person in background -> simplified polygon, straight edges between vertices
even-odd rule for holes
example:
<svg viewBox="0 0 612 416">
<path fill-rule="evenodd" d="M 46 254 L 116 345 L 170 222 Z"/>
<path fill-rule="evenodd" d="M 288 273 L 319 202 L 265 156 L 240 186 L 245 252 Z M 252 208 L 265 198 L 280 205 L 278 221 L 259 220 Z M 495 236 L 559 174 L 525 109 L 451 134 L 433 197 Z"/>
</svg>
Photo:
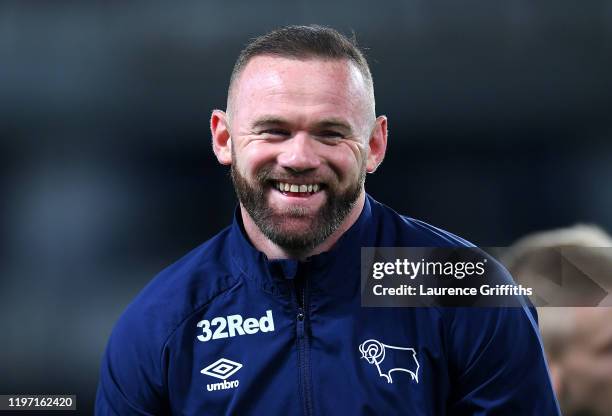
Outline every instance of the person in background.
<svg viewBox="0 0 612 416">
<path fill-rule="evenodd" d="M 564 416 L 606 416 L 612 414 L 612 295 L 608 295 L 595 307 L 539 307 L 540 327 L 554 388 Z M 612 238 L 601 228 L 589 225 L 577 225 L 573 227 L 536 233 L 525 236 L 510 247 L 503 257 L 504 263 L 517 281 L 532 285 L 561 278 L 562 272 L 567 279 L 568 267 L 561 272 L 559 262 L 551 260 L 560 249 L 572 254 L 575 271 L 581 271 L 609 294 L 612 284 Z"/>
</svg>

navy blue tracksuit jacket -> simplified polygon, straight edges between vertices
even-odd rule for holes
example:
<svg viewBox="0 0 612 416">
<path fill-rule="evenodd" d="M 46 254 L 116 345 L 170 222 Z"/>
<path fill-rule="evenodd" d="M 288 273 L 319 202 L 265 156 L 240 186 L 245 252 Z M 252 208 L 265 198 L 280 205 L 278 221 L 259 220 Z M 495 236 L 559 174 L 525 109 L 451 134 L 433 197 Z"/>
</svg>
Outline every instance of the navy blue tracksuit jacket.
<svg viewBox="0 0 612 416">
<path fill-rule="evenodd" d="M 559 414 L 539 339 L 535 311 L 531 308 L 371 308 L 360 307 L 360 246 L 471 246 L 467 241 L 418 220 L 404 217 L 369 197 L 357 222 L 345 233 L 332 250 L 299 262 L 292 260 L 269 260 L 252 246 L 244 234 L 238 210 L 232 225 L 160 273 L 130 304 L 114 328 L 102 361 L 95 410 L 98 415 L 471 415 L 546 416 Z"/>
</svg>

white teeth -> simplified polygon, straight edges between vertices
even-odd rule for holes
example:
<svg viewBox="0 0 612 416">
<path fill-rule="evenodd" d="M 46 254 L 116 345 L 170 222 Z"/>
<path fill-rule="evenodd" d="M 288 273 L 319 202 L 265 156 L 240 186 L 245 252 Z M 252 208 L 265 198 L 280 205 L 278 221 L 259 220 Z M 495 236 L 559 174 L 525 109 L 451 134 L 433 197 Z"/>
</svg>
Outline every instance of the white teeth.
<svg viewBox="0 0 612 416">
<path fill-rule="evenodd" d="M 285 192 L 298 192 L 303 193 L 308 192 L 312 193 L 317 192 L 321 187 L 317 184 L 308 184 L 310 185 L 302 184 L 303 185 L 285 183 L 281 182 L 277 182 L 275 186 L 279 190 Z"/>
</svg>

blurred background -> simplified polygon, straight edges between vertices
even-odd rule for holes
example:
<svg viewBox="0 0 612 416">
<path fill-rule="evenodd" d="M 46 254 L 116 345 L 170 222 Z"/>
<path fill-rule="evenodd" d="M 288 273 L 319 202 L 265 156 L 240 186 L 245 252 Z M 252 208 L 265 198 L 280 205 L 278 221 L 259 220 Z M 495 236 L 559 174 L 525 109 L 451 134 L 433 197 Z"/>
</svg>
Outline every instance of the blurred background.
<svg viewBox="0 0 612 416">
<path fill-rule="evenodd" d="M 196 1 L 66 1 L 41 2 L 0 0 L 0 393 L 77 393 L 79 414 L 91 414 L 99 364 L 111 327 L 128 303 L 156 273 L 230 223 L 235 200 L 227 169 L 218 165 L 211 150 L 208 122 L 211 109 L 225 107 L 226 90 L 234 60 L 248 39 L 282 25 L 318 23 L 354 33 L 370 59 L 376 90 L 378 113 L 389 116 L 389 150 L 383 166 L 366 180 L 369 193 L 401 213 L 430 222 L 484 246 L 505 246 L 529 232 L 588 222 L 612 230 L 612 1 L 577 2 L 566 0 L 484 2 L 440 0 L 263 2 L 259 3 Z"/>
</svg>

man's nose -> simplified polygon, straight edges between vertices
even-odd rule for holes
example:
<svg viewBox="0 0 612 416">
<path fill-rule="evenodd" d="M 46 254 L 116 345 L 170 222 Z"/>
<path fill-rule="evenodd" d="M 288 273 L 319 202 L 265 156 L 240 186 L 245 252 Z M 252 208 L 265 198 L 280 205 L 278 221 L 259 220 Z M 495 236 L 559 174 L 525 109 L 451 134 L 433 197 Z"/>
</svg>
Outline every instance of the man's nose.
<svg viewBox="0 0 612 416">
<path fill-rule="evenodd" d="M 316 151 L 317 144 L 315 139 L 311 138 L 308 134 L 303 133 L 299 133 L 294 136 L 283 143 L 284 147 L 277 159 L 279 165 L 287 169 L 295 171 L 305 171 L 317 168 L 321 162 L 320 158 Z"/>
</svg>

